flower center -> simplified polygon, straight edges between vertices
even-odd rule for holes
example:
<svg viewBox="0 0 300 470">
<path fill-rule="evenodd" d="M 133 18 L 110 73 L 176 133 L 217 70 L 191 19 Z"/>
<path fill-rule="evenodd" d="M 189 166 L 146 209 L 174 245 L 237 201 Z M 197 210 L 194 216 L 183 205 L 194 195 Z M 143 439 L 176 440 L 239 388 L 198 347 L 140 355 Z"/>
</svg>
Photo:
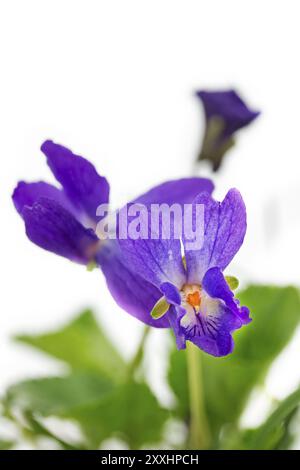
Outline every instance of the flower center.
<svg viewBox="0 0 300 470">
<path fill-rule="evenodd" d="M 182 291 L 183 303 L 184 303 L 189 306 L 190 306 L 197 312 L 199 311 L 201 303 L 201 286 L 199 285 L 191 285 L 187 284 L 183 286 Z"/>
<path fill-rule="evenodd" d="M 201 302 L 200 293 L 199 291 L 196 291 L 192 293 L 187 295 L 187 301 L 191 306 L 195 307 L 199 307 Z"/>
</svg>

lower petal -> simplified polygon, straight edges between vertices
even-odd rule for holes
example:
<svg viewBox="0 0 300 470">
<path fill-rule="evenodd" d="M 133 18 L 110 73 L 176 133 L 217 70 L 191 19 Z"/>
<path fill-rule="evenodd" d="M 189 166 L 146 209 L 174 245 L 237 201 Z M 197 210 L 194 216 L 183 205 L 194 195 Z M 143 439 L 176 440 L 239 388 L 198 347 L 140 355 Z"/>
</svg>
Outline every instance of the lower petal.
<svg viewBox="0 0 300 470">
<path fill-rule="evenodd" d="M 233 349 L 233 345 L 232 332 L 242 326 L 242 321 L 228 308 L 220 301 L 207 298 L 205 301 L 205 312 L 196 313 L 192 308 L 184 309 L 182 307 L 170 309 L 169 320 L 175 334 L 178 349 L 184 349 L 186 341 L 191 341 L 206 353 L 215 356 L 225 356 L 231 353 Z"/>
<path fill-rule="evenodd" d="M 224 306 L 220 306 L 217 315 L 203 316 L 201 313 L 196 316 L 197 323 L 185 331 L 186 339 L 192 342 L 205 352 L 216 357 L 226 356 L 232 352 L 234 344 L 231 333 L 242 326 L 241 322 L 229 309 Z"/>
</svg>

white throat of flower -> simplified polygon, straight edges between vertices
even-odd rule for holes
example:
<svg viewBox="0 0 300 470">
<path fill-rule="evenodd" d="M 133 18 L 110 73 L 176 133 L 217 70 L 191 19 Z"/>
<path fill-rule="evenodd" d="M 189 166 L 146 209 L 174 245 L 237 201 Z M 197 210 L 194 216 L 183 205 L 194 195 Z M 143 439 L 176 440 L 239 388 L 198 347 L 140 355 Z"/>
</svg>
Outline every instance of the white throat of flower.
<svg viewBox="0 0 300 470">
<path fill-rule="evenodd" d="M 185 308 L 186 312 L 182 318 L 180 322 L 182 327 L 186 328 L 193 324 L 197 321 L 196 317 L 200 311 L 202 300 L 202 290 L 200 285 L 194 284 L 185 284 L 181 291 L 181 297 L 182 301 L 181 305 Z"/>
<path fill-rule="evenodd" d="M 221 300 L 211 298 L 205 291 L 200 284 L 184 284 L 180 291 L 181 301 L 181 306 L 185 309 L 186 313 L 181 320 L 181 324 L 184 328 L 196 322 L 197 322 L 197 316 L 201 315 L 201 317 L 211 317 L 217 314 L 218 312 Z M 151 312 L 151 318 L 158 319 L 165 315 L 168 312 L 170 305 L 163 295 L 154 306 Z M 232 290 L 236 289 L 238 286 L 238 280 L 232 276 L 226 276 L 225 278 L 227 283 Z"/>
<path fill-rule="evenodd" d="M 182 305 L 186 311 L 185 315 L 181 319 L 180 323 L 182 327 L 187 328 L 191 326 L 197 322 L 197 316 L 201 315 L 203 317 L 214 315 L 218 311 L 219 301 L 208 296 L 206 292 L 202 289 L 201 285 L 193 284 L 187 284 L 183 286 L 181 291 Z"/>
</svg>

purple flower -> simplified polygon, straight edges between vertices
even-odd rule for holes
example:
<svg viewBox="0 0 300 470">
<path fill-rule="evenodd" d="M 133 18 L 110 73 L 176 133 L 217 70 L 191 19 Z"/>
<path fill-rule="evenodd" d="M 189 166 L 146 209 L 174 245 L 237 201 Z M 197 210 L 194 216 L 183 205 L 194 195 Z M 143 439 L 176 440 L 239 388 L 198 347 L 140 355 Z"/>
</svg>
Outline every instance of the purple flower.
<svg viewBox="0 0 300 470">
<path fill-rule="evenodd" d="M 169 320 L 165 317 L 155 321 L 150 314 L 152 308 L 161 296 L 161 290 L 134 271 L 124 258 L 117 241 L 112 240 L 100 241 L 95 232 L 96 226 L 100 219 L 95 215 L 98 205 L 108 203 L 109 197 L 109 185 L 106 179 L 98 174 L 94 166 L 84 158 L 74 154 L 68 149 L 51 141 L 46 141 L 41 148 L 47 159 L 48 165 L 61 186 L 58 188 L 50 184 L 43 182 L 30 183 L 20 182 L 15 189 L 12 197 L 15 206 L 24 221 L 27 235 L 30 240 L 42 248 L 82 264 L 96 262 L 102 270 L 106 278 L 109 289 L 118 304 L 131 314 L 146 323 L 158 327 L 169 327 Z M 144 204 L 159 203 L 191 203 L 196 196 L 203 191 L 211 193 L 214 187 L 210 180 L 201 178 L 187 178 L 166 182 L 153 188 L 133 201 Z"/>
<path fill-rule="evenodd" d="M 234 136 L 235 132 L 251 123 L 260 113 L 250 109 L 234 90 L 222 91 L 202 91 L 195 92 L 202 102 L 204 109 L 206 121 L 206 128 L 202 148 L 198 160 L 208 160 L 212 162 L 214 171 L 218 169 L 227 150 L 234 145 Z"/>
<path fill-rule="evenodd" d="M 184 258 L 182 252 L 180 240 L 173 238 L 168 239 L 158 238 L 118 239 L 123 259 L 139 277 L 161 293 L 157 304 L 152 303 L 152 314 L 155 318 L 166 319 L 175 332 L 178 349 L 185 348 L 187 339 L 208 353 L 215 356 L 223 356 L 229 354 L 233 348 L 232 332 L 250 321 L 248 308 L 240 306 L 224 277 L 223 272 L 241 246 L 246 232 L 246 209 L 238 190 L 231 189 L 222 203 L 214 201 L 209 193 L 202 192 L 194 199 L 194 204 L 202 204 L 204 208 L 204 241 L 200 249 L 191 249 L 187 239 L 183 235 Z M 141 217 L 147 217 L 148 227 L 150 218 L 145 214 Z M 164 231 L 160 224 L 159 233 Z M 141 319 L 146 321 L 146 317 Z"/>
</svg>

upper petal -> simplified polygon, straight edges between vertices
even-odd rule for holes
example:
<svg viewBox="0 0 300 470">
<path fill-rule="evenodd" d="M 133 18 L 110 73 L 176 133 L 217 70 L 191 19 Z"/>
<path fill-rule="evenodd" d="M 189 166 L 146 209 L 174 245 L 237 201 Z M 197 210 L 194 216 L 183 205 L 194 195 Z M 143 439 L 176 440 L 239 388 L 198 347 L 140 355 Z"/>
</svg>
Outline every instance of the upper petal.
<svg viewBox="0 0 300 470">
<path fill-rule="evenodd" d="M 137 211 L 139 210 L 138 218 L 140 227 L 144 227 L 144 234 L 141 234 L 137 239 L 133 238 L 130 228 L 130 223 L 135 220 L 128 220 L 126 238 L 121 238 L 119 233 L 119 243 L 124 260 L 129 266 L 130 270 L 138 274 L 148 282 L 159 288 L 161 284 L 168 282 L 180 289 L 185 281 L 186 277 L 182 260 L 180 240 L 172 237 L 172 227 L 170 227 L 170 237 L 166 232 L 167 226 L 160 217 L 157 225 L 151 224 L 152 220 L 149 207 L 139 205 L 135 205 Z"/>
<path fill-rule="evenodd" d="M 50 199 L 55 201 L 65 208 L 72 212 L 76 211 L 62 190 L 57 188 L 50 184 L 46 183 L 42 181 L 29 183 L 22 181 L 18 183 L 18 184 L 13 193 L 12 198 L 16 209 L 21 216 L 25 206 L 32 207 L 35 202 L 39 199 L 43 197 Z"/>
<path fill-rule="evenodd" d="M 201 249 L 188 249 L 188 241 L 184 238 L 185 254 L 189 282 L 194 283 L 199 283 L 208 269 L 216 266 L 223 270 L 225 269 L 239 249 L 243 242 L 246 231 L 246 209 L 240 193 L 235 189 L 230 189 L 222 203 L 216 201 L 208 194 L 202 193 L 195 199 L 194 204 L 204 204 L 204 226 L 199 227 L 199 230 L 203 230 L 203 243 Z"/>
<path fill-rule="evenodd" d="M 99 240 L 91 229 L 86 229 L 77 221 L 75 217 L 58 203 L 53 200 L 45 198 L 41 198 L 31 206 L 24 206 L 22 214 L 25 222 L 27 236 L 32 242 L 45 249 L 80 263 L 85 264 L 93 259 L 98 246 Z"/>
<path fill-rule="evenodd" d="M 170 204 L 177 203 L 181 204 L 192 203 L 195 198 L 199 193 L 204 192 L 211 194 L 214 188 L 214 184 L 210 179 L 194 177 L 192 178 L 186 178 L 168 181 L 154 187 L 145 193 L 136 198 L 133 202 L 144 204 L 164 204 L 162 203 Z"/>
<path fill-rule="evenodd" d="M 74 154 L 67 148 L 47 140 L 41 147 L 42 152 L 46 155 L 48 164 L 54 175 L 64 188 L 66 194 L 74 206 L 87 216 L 91 221 L 96 222 L 100 219 L 96 217 L 97 207 L 102 204 L 108 203 L 109 195 L 109 185 L 106 179 L 98 174 L 95 168 L 89 161 L 82 157 Z"/>
<path fill-rule="evenodd" d="M 224 125 L 224 133 L 223 137 L 227 137 L 231 135 L 240 128 L 244 127 L 254 120 L 260 113 L 256 111 L 251 110 L 235 91 L 236 90 L 214 91 L 206 91 L 202 90 L 197 92 L 197 96 L 201 99 L 204 107 L 206 118 L 208 120 L 213 117 L 218 117 L 222 118 Z"/>
<path fill-rule="evenodd" d="M 112 240 L 103 243 L 97 255 L 97 261 L 104 274 L 109 289 L 117 304 L 130 314 L 147 324 L 156 327 L 169 327 L 168 319 L 164 317 L 154 321 L 150 314 L 151 310 L 162 294 L 158 289 L 138 275 L 135 271 L 130 270 L 128 263 L 124 259 L 117 242 Z"/>
</svg>

